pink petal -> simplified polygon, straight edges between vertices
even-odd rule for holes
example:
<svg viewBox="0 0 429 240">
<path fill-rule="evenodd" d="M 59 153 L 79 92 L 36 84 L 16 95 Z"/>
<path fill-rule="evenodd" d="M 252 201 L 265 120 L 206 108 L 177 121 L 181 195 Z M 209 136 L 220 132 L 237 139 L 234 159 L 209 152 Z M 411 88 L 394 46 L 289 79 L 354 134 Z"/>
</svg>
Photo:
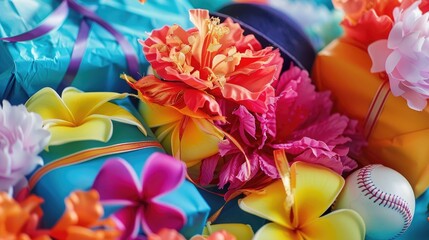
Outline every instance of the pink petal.
<svg viewBox="0 0 429 240">
<path fill-rule="evenodd" d="M 219 160 L 219 155 L 214 155 L 212 156 L 207 158 L 202 161 L 200 177 L 199 181 L 202 186 L 208 185 L 213 180 L 213 176 L 218 162 Z"/>
<path fill-rule="evenodd" d="M 167 193 L 175 189 L 184 181 L 186 168 L 183 162 L 173 157 L 163 153 L 153 153 L 148 159 L 142 170 L 142 194 L 143 199 L 149 200 L 151 199 Z"/>
<path fill-rule="evenodd" d="M 427 105 L 427 98 L 422 97 L 420 94 L 416 93 L 413 91 L 409 91 L 402 95 L 407 101 L 408 106 L 412 109 L 416 110 L 417 111 L 422 111 Z"/>
<path fill-rule="evenodd" d="M 172 229 L 179 230 L 183 227 L 187 220 L 186 215 L 180 210 L 170 206 L 164 204 L 159 202 L 152 201 L 148 203 L 148 204 L 144 210 L 144 214 L 142 220 L 142 227 L 146 233 L 153 232 L 159 232 L 161 229 L 166 228 Z"/>
<path fill-rule="evenodd" d="M 400 79 L 397 78 L 392 75 L 389 75 L 389 83 L 390 89 L 393 95 L 395 96 L 399 96 L 403 94 L 404 94 L 405 91 L 402 88 L 401 90 L 400 83 L 401 85 Z"/>
<path fill-rule="evenodd" d="M 342 174 L 344 169 L 343 165 L 338 156 L 334 157 L 336 158 L 321 155 L 316 158 L 313 155 L 310 150 L 306 150 L 308 151 L 305 151 L 295 158 L 295 161 L 304 161 L 310 163 L 312 163 L 324 166 L 331 169 L 339 174 Z"/>
<path fill-rule="evenodd" d="M 218 185 L 221 190 L 228 182 L 233 181 L 234 181 L 235 177 L 237 174 L 243 161 L 243 157 L 242 156 L 238 154 L 234 154 L 222 167 L 219 177 L 219 181 Z"/>
<path fill-rule="evenodd" d="M 139 211 L 138 207 L 126 207 L 119 210 L 112 215 L 113 219 L 118 222 L 123 227 L 122 232 L 122 234 L 120 238 L 122 240 L 126 240 L 137 237 L 139 230 L 139 222 L 141 221 L 141 217 L 142 217 Z"/>
<path fill-rule="evenodd" d="M 385 62 L 385 71 L 389 74 L 393 73 L 395 69 L 400 61 L 402 57 L 401 53 L 398 51 L 392 51 L 386 59 Z"/>
<path fill-rule="evenodd" d="M 387 45 L 388 48 L 393 49 L 397 48 L 401 43 L 403 39 L 404 34 L 403 31 L 403 24 L 402 22 L 399 22 L 395 23 L 391 30 L 389 34 Z"/>
<path fill-rule="evenodd" d="M 272 139 L 275 138 L 277 132 L 276 123 L 277 125 L 275 109 L 276 111 L 276 104 L 273 103 L 268 105 L 268 109 L 266 113 L 260 115 L 256 115 L 257 120 L 259 121 L 261 130 L 260 143 L 259 149 L 261 149 L 266 143 L 268 139 Z"/>
<path fill-rule="evenodd" d="M 275 179 L 279 177 L 279 175 L 277 167 L 276 167 L 274 162 L 273 155 L 269 154 L 261 153 L 259 153 L 259 165 L 262 171 L 268 176 L 273 179 Z"/>
<path fill-rule="evenodd" d="M 139 194 L 140 190 L 138 186 L 138 178 L 135 172 L 128 162 L 120 158 L 110 158 L 104 163 L 96 177 L 93 184 L 92 188 L 98 191 L 100 195 L 100 200 L 104 202 L 122 200 L 136 202 L 139 198 Z"/>
<path fill-rule="evenodd" d="M 379 40 L 373 43 L 368 46 L 368 52 L 372 62 L 371 72 L 381 72 L 385 70 L 386 66 L 386 60 L 392 51 L 392 50 L 387 48 L 387 41 L 388 40 L 384 39 L 383 40 Z"/>
<path fill-rule="evenodd" d="M 255 141 L 256 139 L 256 127 L 255 118 L 248 110 L 248 109 L 243 106 L 241 106 L 232 113 L 238 117 L 239 125 L 239 131 L 241 139 L 246 143 L 244 144 L 250 145 L 250 141 Z M 246 136 L 250 136 L 253 137 L 249 140 Z"/>
<path fill-rule="evenodd" d="M 402 58 L 400 62 L 398 64 L 396 68 L 400 74 L 402 78 L 403 79 L 412 84 L 416 84 L 424 79 L 420 74 L 420 69 L 418 68 L 414 62 L 408 61 L 406 59 Z"/>
</svg>

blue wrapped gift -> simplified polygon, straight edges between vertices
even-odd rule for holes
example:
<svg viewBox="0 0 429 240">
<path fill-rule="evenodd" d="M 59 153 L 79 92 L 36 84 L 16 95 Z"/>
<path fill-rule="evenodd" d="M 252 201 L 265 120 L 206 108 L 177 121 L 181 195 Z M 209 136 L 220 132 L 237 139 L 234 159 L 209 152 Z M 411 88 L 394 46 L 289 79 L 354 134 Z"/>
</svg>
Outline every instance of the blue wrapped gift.
<svg viewBox="0 0 429 240">
<path fill-rule="evenodd" d="M 14 1 L 0 1 L 1 16 L 0 21 L 0 38 L 15 36 L 29 31 L 48 22 L 43 21 L 48 17 L 60 6 L 69 5 L 68 13 L 63 23 L 56 19 L 52 21 L 59 26 L 46 34 L 33 40 L 17 42 L 0 41 L 0 99 L 7 99 L 14 104 L 24 103 L 30 96 L 43 87 L 50 87 L 57 89 L 65 78 L 77 37 L 83 21 L 89 28 L 88 36 L 80 66 L 76 69 L 77 73 L 65 81 L 66 85 L 70 85 L 86 91 L 111 91 L 120 92 L 131 91 L 126 82 L 119 79 L 119 75 L 125 72 L 131 75 L 138 75 L 146 72 L 148 64 L 144 57 L 138 39 L 146 38 L 146 33 L 166 25 L 179 24 L 185 28 L 192 27 L 188 17 L 188 10 L 192 7 L 188 0 L 166 1 L 148 1 L 144 4 L 140 4 L 137 0 L 42 0 L 35 1 L 18 0 Z M 108 24 L 119 33 L 128 41 L 136 55 L 136 70 L 130 73 L 123 51 L 115 38 L 106 28 L 75 10 L 70 8 L 71 4 L 78 4 L 88 12 L 92 13 Z M 77 48 L 76 53 L 83 49 Z"/>
<path fill-rule="evenodd" d="M 28 177 L 31 192 L 43 198 L 44 202 L 41 207 L 44 213 L 42 225 L 46 227 L 52 227 L 61 217 L 65 209 L 64 199 L 72 192 L 76 190 L 89 190 L 103 164 L 109 159 L 116 157 L 122 158 L 130 164 L 139 176 L 149 156 L 156 152 L 164 152 L 160 145 L 128 98 L 114 100 L 109 102 L 121 107 L 133 115 L 142 125 L 147 132 L 143 133 L 141 127 L 122 121 L 115 121 L 116 117 L 112 120 L 112 134 L 107 142 L 94 140 L 68 141 L 63 144 L 53 145 L 40 154 L 44 160 L 44 166 L 38 168 Z M 186 238 L 201 233 L 206 222 L 210 208 L 192 183 L 185 180 L 179 187 L 159 198 L 159 201 L 173 206 L 182 211 L 188 220 L 180 231 Z M 46 110 L 43 100 L 30 98 L 26 104 L 29 109 L 39 113 L 43 116 L 49 116 L 56 113 L 57 106 L 53 111 Z M 121 206 L 105 208 L 105 216 L 109 216 Z M 93 108 L 94 117 L 99 116 L 98 110 Z M 121 113 L 117 117 L 122 117 L 127 114 Z M 63 91 L 63 101 L 67 101 Z M 45 123 L 52 118 L 44 118 Z M 76 104 L 79 108 L 84 102 Z M 53 103 L 45 105 L 52 107 Z M 71 131 L 77 131 L 79 126 L 75 126 L 76 130 Z M 78 90 L 71 90 L 79 94 Z"/>
</svg>

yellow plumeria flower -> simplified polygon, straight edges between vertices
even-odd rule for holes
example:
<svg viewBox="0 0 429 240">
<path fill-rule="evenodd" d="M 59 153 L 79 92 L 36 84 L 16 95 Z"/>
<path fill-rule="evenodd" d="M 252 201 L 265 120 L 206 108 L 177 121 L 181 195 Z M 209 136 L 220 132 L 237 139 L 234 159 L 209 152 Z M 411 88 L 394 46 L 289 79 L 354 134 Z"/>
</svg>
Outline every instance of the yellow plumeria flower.
<svg viewBox="0 0 429 240">
<path fill-rule="evenodd" d="M 106 142 L 111 138 L 113 131 L 113 127 L 112 120 L 128 124 L 134 125 L 139 128 L 142 133 L 147 134 L 145 129 L 141 122 L 125 109 L 109 101 L 118 99 L 122 99 L 128 96 L 128 93 L 100 92 L 84 92 L 72 87 L 67 87 L 62 93 L 61 97 L 51 88 L 44 88 L 32 95 L 25 105 L 30 112 L 36 112 L 42 117 L 44 125 L 51 133 L 51 139 L 48 145 L 58 145 L 70 142 L 88 140 L 93 140 Z"/>
<path fill-rule="evenodd" d="M 346 209 L 339 210 L 323 215 L 326 210 L 331 206 L 343 187 L 345 181 L 341 176 L 329 169 L 318 165 L 301 162 L 295 162 L 290 169 L 290 187 L 283 174 L 283 182 L 279 180 L 264 188 L 262 193 L 253 193 L 242 199 L 239 203 L 240 207 L 245 211 L 271 221 L 258 230 L 253 239 L 276 239 L 309 240 L 313 239 L 322 240 L 364 239 L 365 233 L 365 226 L 363 221 L 359 214 L 352 210 Z M 285 195 L 287 191 L 290 195 Z"/>
</svg>

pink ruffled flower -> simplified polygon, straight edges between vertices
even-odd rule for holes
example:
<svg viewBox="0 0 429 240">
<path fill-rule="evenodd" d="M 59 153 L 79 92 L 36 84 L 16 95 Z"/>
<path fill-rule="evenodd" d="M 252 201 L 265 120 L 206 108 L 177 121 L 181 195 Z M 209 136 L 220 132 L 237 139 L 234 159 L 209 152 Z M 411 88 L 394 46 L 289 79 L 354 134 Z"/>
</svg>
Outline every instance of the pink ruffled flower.
<svg viewBox="0 0 429 240">
<path fill-rule="evenodd" d="M 37 114 L 28 112 L 24 105 L 12 106 L 4 99 L 0 108 L 0 191 L 10 191 L 14 185 L 23 179 L 25 175 L 30 173 L 39 164 L 43 164 L 43 160 L 38 155 L 49 142 L 50 135 L 49 131 L 43 129 L 42 118 Z"/>
<path fill-rule="evenodd" d="M 408 101 L 407 103 L 410 108 L 420 111 L 426 107 L 429 94 L 429 13 L 422 14 L 422 12 L 419 8 L 420 1 L 416 1 L 410 6 L 404 10 L 400 8 L 395 8 L 393 13 L 394 17 L 394 23 L 387 39 L 379 40 L 373 43 L 368 47 L 368 51 L 373 63 L 371 72 L 377 72 L 386 71 L 389 78 L 390 87 L 391 91 L 394 96 L 401 96 Z"/>
<path fill-rule="evenodd" d="M 211 116 L 223 116 L 217 100 L 218 98 L 225 99 L 243 105 L 252 111 L 260 113 L 267 111 L 267 101 L 273 90 L 271 84 L 279 76 L 283 61 L 278 50 L 274 50 L 270 47 L 262 49 L 260 44 L 253 35 L 244 36 L 239 24 L 233 23 L 231 19 L 227 19 L 222 23 L 216 18 L 210 18 L 208 10 L 190 10 L 190 19 L 196 28 L 185 30 L 176 25 L 168 26 L 152 32 L 148 39 L 142 42 L 144 53 L 155 72 L 156 77 L 149 75 L 132 85 L 148 101 L 165 106 L 172 106 L 179 109 L 186 107 L 195 112 L 202 111 Z"/>
<path fill-rule="evenodd" d="M 255 114 L 240 106 L 227 117 L 230 123 L 221 125 L 225 132 L 229 132 L 239 143 L 247 155 L 250 166 L 246 163 L 242 153 L 232 141 L 226 140 L 219 145 L 220 155 L 204 160 L 201 168 L 202 183 L 210 183 L 215 176 L 216 165 L 222 160 L 223 165 L 220 170 L 218 186 L 222 188 L 229 183 L 229 190 L 243 188 L 244 184 L 248 187 L 256 187 L 270 179 L 275 179 L 279 177 L 274 161 L 273 150 L 283 148 L 288 155 L 290 162 L 299 161 L 311 162 L 325 166 L 341 174 L 357 167 L 356 162 L 347 156 L 351 142 L 350 136 L 356 133 L 356 122 L 338 114 L 331 114 L 332 106 L 328 92 L 316 92 L 307 72 L 293 66 L 289 70 L 283 73 L 278 82 L 272 85 L 276 90 L 275 95 L 268 106 L 268 112 L 261 114 Z"/>
<path fill-rule="evenodd" d="M 118 158 L 113 158 L 107 161 L 102 167 L 93 184 L 93 188 L 99 192 L 101 201 L 103 205 L 122 205 L 123 207 L 113 214 L 113 218 L 117 220 L 124 229 L 121 239 L 138 239 L 138 233 L 141 225 L 143 231 L 147 234 L 155 233 L 164 228 L 169 228 L 178 230 L 182 228 L 186 221 L 186 217 L 180 210 L 159 201 L 157 198 L 177 188 L 184 180 L 186 170 L 185 165 L 181 162 L 168 155 L 160 153 L 153 153 L 147 160 L 142 170 L 140 182 L 136 173 L 132 168 L 125 160 Z"/>
</svg>

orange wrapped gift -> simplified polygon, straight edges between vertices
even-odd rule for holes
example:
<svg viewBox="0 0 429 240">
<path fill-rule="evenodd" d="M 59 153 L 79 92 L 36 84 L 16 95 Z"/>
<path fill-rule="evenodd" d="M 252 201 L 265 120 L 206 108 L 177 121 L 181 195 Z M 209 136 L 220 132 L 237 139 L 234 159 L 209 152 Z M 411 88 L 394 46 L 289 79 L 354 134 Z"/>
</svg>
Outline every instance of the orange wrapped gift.
<svg viewBox="0 0 429 240">
<path fill-rule="evenodd" d="M 356 155 L 356 160 L 361 164 L 379 163 L 392 168 L 404 175 L 413 187 L 416 197 L 420 196 L 429 187 L 429 109 L 428 105 L 429 93 L 429 0 L 416 1 L 412 0 L 378 0 L 369 2 L 345 1 L 334 1 L 336 7 L 343 10 L 345 14 L 342 23 L 345 33 L 343 37 L 334 41 L 318 54 L 313 70 L 313 77 L 319 90 L 331 90 L 337 110 L 353 118 L 358 119 L 364 136 L 368 143 L 360 157 Z"/>
<path fill-rule="evenodd" d="M 372 62 L 366 50 L 353 43 L 350 39 L 342 38 L 334 41 L 318 54 L 313 70 L 313 77 L 319 90 L 331 90 L 336 109 L 340 112 L 359 121 L 368 144 L 363 150 L 363 155 L 357 157 L 358 162 L 363 165 L 374 163 L 379 163 L 392 168 L 404 175 L 413 187 L 416 197 L 421 194 L 429 187 L 429 106 L 421 111 L 411 109 L 404 98 L 392 96 L 386 73 L 371 73 Z"/>
</svg>

